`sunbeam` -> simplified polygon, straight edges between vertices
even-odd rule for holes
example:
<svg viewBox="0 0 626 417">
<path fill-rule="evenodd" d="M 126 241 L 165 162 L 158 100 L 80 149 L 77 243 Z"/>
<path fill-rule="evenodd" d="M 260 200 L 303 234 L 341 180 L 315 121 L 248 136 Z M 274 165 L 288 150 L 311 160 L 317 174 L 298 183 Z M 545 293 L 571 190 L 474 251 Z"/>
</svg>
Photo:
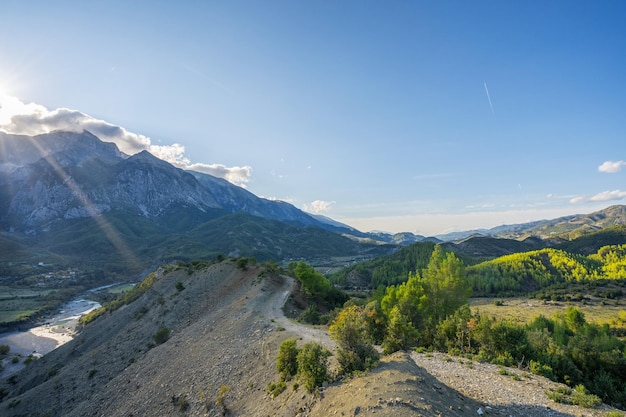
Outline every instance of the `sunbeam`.
<svg viewBox="0 0 626 417">
<path fill-rule="evenodd" d="M 122 258 L 134 269 L 140 267 L 140 262 L 134 253 L 122 238 L 114 227 L 105 220 L 101 213 L 90 200 L 86 194 L 79 186 L 70 175 L 68 175 L 65 171 L 52 156 L 48 155 L 40 145 L 34 140 L 29 138 L 33 144 L 44 158 L 50 165 L 58 177 L 69 187 L 71 191 L 85 209 L 91 218 L 94 219 L 100 229 L 115 248 Z"/>
</svg>

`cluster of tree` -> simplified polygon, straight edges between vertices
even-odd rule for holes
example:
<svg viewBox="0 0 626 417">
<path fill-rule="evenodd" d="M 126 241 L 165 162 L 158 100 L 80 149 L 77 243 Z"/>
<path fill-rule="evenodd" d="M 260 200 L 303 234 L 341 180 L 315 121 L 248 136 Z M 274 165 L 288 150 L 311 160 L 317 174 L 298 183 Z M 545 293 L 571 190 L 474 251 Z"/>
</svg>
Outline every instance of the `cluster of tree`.
<svg viewBox="0 0 626 417">
<path fill-rule="evenodd" d="M 557 283 L 586 280 L 626 278 L 626 244 L 617 244 L 601 246 L 601 242 L 624 242 L 626 226 L 615 228 L 589 235 L 561 245 L 562 249 L 547 248 L 538 250 L 516 253 L 468 266 L 466 270 L 467 280 L 471 283 L 475 295 L 485 295 L 508 296 L 548 287 Z M 330 281 L 342 286 L 349 274 L 356 273 L 367 280 L 371 288 L 385 287 L 405 282 L 411 272 L 424 270 L 436 245 L 431 242 L 419 242 L 406 247 L 391 255 L 352 265 L 330 275 Z M 596 253 L 589 254 L 591 247 Z"/>
<path fill-rule="evenodd" d="M 587 256 L 573 254 L 555 249 L 545 249 L 508 255 L 496 259 L 471 266 L 467 268 L 467 278 L 472 285 L 475 295 L 499 294 L 504 295 L 530 291 L 548 287 L 560 283 L 587 280 L 612 279 L 621 279 L 626 278 L 626 245 L 612 245 L 600 248 L 597 253 Z"/>
<path fill-rule="evenodd" d="M 626 244 L 618 245 L 605 246 L 599 249 L 597 253 L 589 256 L 590 259 L 598 261 L 602 264 L 602 273 L 605 277 L 614 279 L 617 278 L 626 278 Z"/>
<path fill-rule="evenodd" d="M 296 278 L 300 284 L 301 290 L 310 302 L 309 308 L 302 315 L 303 321 L 313 324 L 318 324 L 320 321 L 320 305 L 324 310 L 329 311 L 342 306 L 349 298 L 345 293 L 337 288 L 323 275 L 314 269 L 314 267 L 303 262 L 293 262 L 288 265 L 288 273 Z"/>
<path fill-rule="evenodd" d="M 371 287 L 395 285 L 405 281 L 409 271 L 419 271 L 426 267 L 429 261 L 432 252 L 435 246 L 434 242 L 418 242 L 411 245 L 404 247 L 397 252 L 391 255 L 377 258 L 350 266 L 342 269 L 331 275 L 329 278 L 332 282 L 339 284 L 343 284 L 348 274 L 354 271 L 369 278 Z"/>
<path fill-rule="evenodd" d="M 465 304 L 470 294 L 470 289 L 464 278 L 464 265 L 453 253 L 444 251 L 438 244 L 432 252 L 429 263 L 422 273 L 411 273 L 407 281 L 396 286 L 390 286 L 375 299 L 364 305 L 349 305 L 337 315 L 329 329 L 330 335 L 338 341 L 338 360 L 345 373 L 367 369 L 379 358 L 370 344 L 381 344 L 385 354 L 419 345 L 432 345 L 437 325 L 461 306 Z"/>
<path fill-rule="evenodd" d="M 480 360 L 508 366 L 527 366 L 531 372 L 574 386 L 582 384 L 592 393 L 599 396 L 604 402 L 623 407 L 626 403 L 626 343 L 615 336 L 608 325 L 599 325 L 586 322 L 583 312 L 573 307 L 551 319 L 539 316 L 526 325 L 496 320 L 480 314 L 472 314 L 469 308 L 467 304 L 438 324 L 434 338 L 432 348 L 458 354 L 473 354 Z"/>
</svg>

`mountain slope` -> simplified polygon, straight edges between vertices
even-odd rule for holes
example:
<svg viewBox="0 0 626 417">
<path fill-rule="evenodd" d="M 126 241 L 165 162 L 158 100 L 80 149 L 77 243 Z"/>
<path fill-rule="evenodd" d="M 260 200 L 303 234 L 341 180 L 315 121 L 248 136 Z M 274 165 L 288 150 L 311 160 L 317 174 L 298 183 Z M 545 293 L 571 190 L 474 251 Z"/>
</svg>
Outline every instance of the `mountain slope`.
<svg viewBox="0 0 626 417">
<path fill-rule="evenodd" d="M 75 339 L 35 361 L 10 381 L 0 381 L 0 391 L 6 396 L 0 404 L 0 414 L 8 417 L 105 416 L 161 416 L 167 415 L 276 417 L 346 415 L 407 416 L 419 414 L 426 417 L 476 415 L 479 409 L 505 415 L 564 416 L 580 414 L 581 408 L 550 402 L 545 391 L 563 387 L 544 378 L 509 369 L 521 377 L 519 382 L 502 374 L 496 366 L 450 359 L 446 356 L 399 353 L 383 358 L 380 365 L 367 374 L 338 381 L 316 394 L 307 394 L 302 387 L 295 389 L 290 381 L 287 390 L 274 399 L 267 392 L 268 383 L 278 381 L 276 358 L 281 341 L 298 337 L 300 347 L 307 339 L 325 343 L 325 331 L 291 322 L 281 332 L 284 316 L 279 310 L 292 285 L 289 278 L 267 274 L 256 268 L 238 269 L 234 262 L 223 262 L 189 273 L 184 269 L 156 272 L 154 284 L 136 301 L 96 320 L 85 328 Z M 163 328 L 169 329 L 169 337 L 157 344 L 153 336 Z M 593 415 L 606 415 L 604 409 L 594 409 Z M 219 389 L 227 393 L 218 401 Z"/>
</svg>

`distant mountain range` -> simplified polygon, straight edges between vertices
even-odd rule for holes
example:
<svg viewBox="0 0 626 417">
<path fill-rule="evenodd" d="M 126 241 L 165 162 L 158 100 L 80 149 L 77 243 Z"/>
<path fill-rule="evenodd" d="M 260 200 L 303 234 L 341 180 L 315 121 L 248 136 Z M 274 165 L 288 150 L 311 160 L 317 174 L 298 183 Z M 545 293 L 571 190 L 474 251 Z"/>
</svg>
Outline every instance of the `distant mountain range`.
<svg viewBox="0 0 626 417">
<path fill-rule="evenodd" d="M 570 240 L 587 233 L 600 230 L 604 228 L 622 224 L 626 224 L 626 205 L 615 205 L 602 210 L 588 214 L 581 214 L 566 216 L 548 220 L 542 220 L 519 224 L 503 225 L 488 229 L 479 229 L 449 233 L 435 236 L 440 241 L 459 241 L 472 236 L 485 236 L 521 240 L 530 237 L 539 237 L 543 239 L 557 238 Z"/>
<path fill-rule="evenodd" d="M 218 254 L 256 257 L 260 260 L 310 259 L 335 256 L 376 255 L 393 252 L 399 247 L 422 241 L 440 242 L 455 241 L 458 247 L 479 253 L 485 251 L 485 244 L 475 245 L 479 238 L 507 238 L 486 252 L 510 252 L 515 247 L 532 247 L 544 245 L 526 238 L 570 240 L 574 237 L 613 225 L 626 223 L 626 206 L 614 206 L 595 213 L 483 230 L 428 237 L 407 233 L 392 234 L 380 232 L 365 233 L 327 217 L 308 214 L 285 202 L 263 199 L 225 180 L 197 172 L 181 170 L 145 151 L 131 156 L 125 155 L 112 143 L 105 143 L 87 131 L 80 133 L 56 131 L 38 136 L 25 136 L 0 133 L 0 228 L 0 266 L 12 273 L 12 265 L 35 262 L 68 264 L 83 263 L 107 269 L 114 265 L 121 270 L 140 270 L 165 261 L 213 257 Z"/>
<path fill-rule="evenodd" d="M 381 248 L 380 242 L 354 240 L 367 238 L 366 234 L 335 221 L 310 215 L 285 202 L 263 199 L 222 179 L 196 172 L 181 170 L 145 151 L 129 156 L 119 151 L 115 144 L 103 142 L 89 132 L 76 133 L 56 131 L 51 133 L 31 137 L 0 133 L 0 142 L 4 151 L 0 155 L 0 244 L 4 249 L 0 262 L 19 263 L 26 259 L 59 262 L 59 257 L 68 261 L 111 262 L 137 264 L 136 269 L 167 260 L 212 257 L 219 253 L 256 257 L 262 260 L 302 259 L 319 256 L 350 255 L 390 250 Z"/>
</svg>

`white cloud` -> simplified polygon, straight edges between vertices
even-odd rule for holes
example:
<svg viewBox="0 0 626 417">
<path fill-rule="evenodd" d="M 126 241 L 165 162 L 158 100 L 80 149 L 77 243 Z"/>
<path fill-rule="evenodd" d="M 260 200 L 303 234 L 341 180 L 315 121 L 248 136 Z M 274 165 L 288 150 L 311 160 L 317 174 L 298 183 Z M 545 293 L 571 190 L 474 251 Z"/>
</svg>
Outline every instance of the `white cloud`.
<svg viewBox="0 0 626 417">
<path fill-rule="evenodd" d="M 185 155 L 185 147 L 179 144 L 167 145 L 152 145 L 150 138 L 146 136 L 130 132 L 122 127 L 97 119 L 78 111 L 65 108 L 50 110 L 43 106 L 33 103 L 26 104 L 14 97 L 8 96 L 0 92 L 0 131 L 7 133 L 26 135 L 34 135 L 46 133 L 56 130 L 63 130 L 77 132 L 87 130 L 102 140 L 108 142 L 114 142 L 122 152 L 130 155 L 146 150 L 158 157 L 180 168 L 198 171 L 222 178 L 239 186 L 245 186 L 251 174 L 251 167 L 228 167 L 218 164 L 193 163 Z"/>
<path fill-rule="evenodd" d="M 237 167 L 239 166 L 227 167 L 221 164 L 215 164 L 193 163 L 184 168 L 187 169 L 204 173 L 217 177 L 225 179 L 234 184 L 245 188 L 245 184 L 248 182 L 251 175 L 252 168 L 249 166 Z"/>
<path fill-rule="evenodd" d="M 619 200 L 626 198 L 626 191 L 618 190 L 611 191 L 605 191 L 597 194 L 591 197 L 589 201 L 600 202 Z"/>
<path fill-rule="evenodd" d="M 334 201 L 328 201 L 316 200 L 308 204 L 303 204 L 303 210 L 310 213 L 317 214 L 328 212 L 335 203 Z"/>
<path fill-rule="evenodd" d="M 280 201 L 288 203 L 293 205 L 296 201 L 293 197 L 280 198 L 271 196 L 260 196 L 258 197 L 263 198 L 272 201 Z"/>
<path fill-rule="evenodd" d="M 626 168 L 626 162 L 621 160 L 619 161 L 606 161 L 603 163 L 598 167 L 598 171 L 606 173 L 615 173 L 620 172 L 625 166 Z"/>
<path fill-rule="evenodd" d="M 570 199 L 570 203 L 573 204 L 578 204 L 586 202 L 587 200 L 586 198 L 581 196 L 577 196 Z"/>
<path fill-rule="evenodd" d="M 614 190 L 610 191 L 604 191 L 599 193 L 592 196 L 578 196 L 570 199 L 570 203 L 575 204 L 583 203 L 588 202 L 601 202 L 614 201 L 621 200 L 626 198 L 626 191 L 618 190 Z"/>
</svg>

